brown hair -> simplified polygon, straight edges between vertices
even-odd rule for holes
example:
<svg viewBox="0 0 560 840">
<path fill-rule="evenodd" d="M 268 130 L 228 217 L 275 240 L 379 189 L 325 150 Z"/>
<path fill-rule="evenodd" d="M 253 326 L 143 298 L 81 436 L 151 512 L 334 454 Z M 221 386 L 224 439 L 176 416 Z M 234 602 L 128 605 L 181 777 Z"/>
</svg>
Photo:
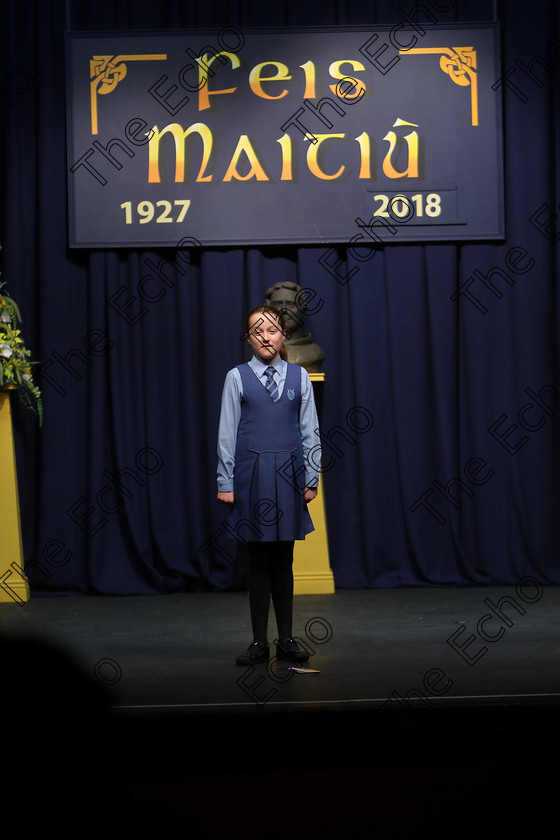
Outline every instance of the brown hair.
<svg viewBox="0 0 560 840">
<path fill-rule="evenodd" d="M 245 324 L 245 332 L 244 334 L 246 341 L 249 336 L 249 324 L 252 317 L 256 314 L 269 314 L 276 320 L 277 320 L 283 333 L 287 333 L 287 329 L 285 313 L 273 306 L 266 304 L 264 305 L 260 305 L 254 308 L 248 313 Z M 287 361 L 287 352 L 283 343 L 279 352 L 280 357 L 285 361 Z"/>
</svg>

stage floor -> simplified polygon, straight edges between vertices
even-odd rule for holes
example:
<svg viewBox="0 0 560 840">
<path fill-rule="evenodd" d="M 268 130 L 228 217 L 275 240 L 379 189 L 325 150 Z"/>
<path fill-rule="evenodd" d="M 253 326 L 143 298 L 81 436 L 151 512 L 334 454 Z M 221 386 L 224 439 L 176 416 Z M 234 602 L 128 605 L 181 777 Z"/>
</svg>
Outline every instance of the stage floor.
<svg viewBox="0 0 560 840">
<path fill-rule="evenodd" d="M 323 708 L 335 711 L 487 706 L 557 704 L 560 700 L 560 587 L 538 589 L 527 584 L 524 589 L 511 587 L 442 589 L 343 590 L 331 595 L 302 595 L 294 597 L 294 633 L 310 650 L 308 666 L 320 673 L 301 674 L 278 670 L 282 662 L 242 669 L 234 661 L 251 640 L 247 594 L 242 592 L 110 597 L 34 597 L 25 605 L 0 604 L 0 628 L 4 634 L 29 635 L 51 640 L 73 654 L 90 677 L 106 688 L 112 707 L 130 715 L 141 712 L 194 714 L 267 709 L 272 712 Z M 275 640 L 274 614 L 271 607 L 269 641 Z"/>
<path fill-rule="evenodd" d="M 294 631 L 313 653 L 308 665 L 320 673 L 301 674 L 277 670 L 276 664 L 240 669 L 234 659 L 251 642 L 247 593 L 209 593 L 138 597 L 34 597 L 25 605 L 0 604 L 0 638 L 30 637 L 49 640 L 70 653 L 95 686 L 103 689 L 139 823 L 148 818 L 164 836 L 180 829 L 186 838 L 244 840 L 307 840 L 314 837 L 430 837 L 443 830 L 455 838 L 537 837 L 557 811 L 560 679 L 560 588 L 524 587 L 336 591 L 334 595 L 294 597 Z M 4 739 L 13 729 L 14 749 L 6 754 L 21 760 L 18 779 L 32 770 L 46 780 L 54 753 L 64 756 L 91 728 L 91 711 L 82 708 L 57 671 L 36 673 L 29 662 L 10 667 L 3 663 Z M 80 768 L 73 798 L 81 796 L 85 767 L 97 767 L 91 743 L 82 766 L 73 753 L 64 764 Z M 107 758 L 106 769 L 114 765 L 113 739 L 101 735 L 99 749 Z M 62 785 L 56 772 L 49 791 L 56 800 Z M 12 697 L 23 684 L 17 698 L 28 698 L 22 711 Z M 269 641 L 274 639 L 272 611 Z"/>
</svg>

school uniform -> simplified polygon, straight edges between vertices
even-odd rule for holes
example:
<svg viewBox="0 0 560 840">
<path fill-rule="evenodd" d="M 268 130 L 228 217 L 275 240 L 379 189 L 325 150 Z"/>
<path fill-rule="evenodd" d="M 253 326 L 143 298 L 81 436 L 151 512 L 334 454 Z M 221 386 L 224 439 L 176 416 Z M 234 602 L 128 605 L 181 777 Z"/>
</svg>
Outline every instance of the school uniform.
<svg viewBox="0 0 560 840">
<path fill-rule="evenodd" d="M 303 497 L 304 487 L 317 487 L 320 461 L 320 444 L 317 416 L 309 374 L 301 366 L 289 363 L 278 357 L 273 364 L 278 401 L 273 400 L 264 386 L 269 366 L 254 356 L 250 362 L 228 371 L 224 385 L 218 442 L 218 491 L 234 491 L 235 502 L 228 523 L 243 540 L 267 542 L 304 539 L 314 528 Z"/>
<path fill-rule="evenodd" d="M 320 441 L 317 416 L 311 383 L 307 371 L 299 365 L 287 363 L 279 357 L 269 366 L 254 356 L 250 362 L 228 371 L 224 385 L 218 439 L 218 490 L 222 492 L 234 491 L 234 504 L 227 523 L 238 539 L 246 540 L 249 548 L 249 595 L 254 642 L 236 661 L 239 666 L 269 661 L 267 634 L 269 603 L 272 595 L 278 627 L 277 658 L 301 663 L 309 657 L 291 637 L 292 629 L 293 574 L 292 569 L 294 540 L 301 540 L 314 529 L 303 495 L 305 487 L 317 488 L 320 462 Z M 271 395 L 265 386 L 269 367 L 275 368 Z"/>
</svg>

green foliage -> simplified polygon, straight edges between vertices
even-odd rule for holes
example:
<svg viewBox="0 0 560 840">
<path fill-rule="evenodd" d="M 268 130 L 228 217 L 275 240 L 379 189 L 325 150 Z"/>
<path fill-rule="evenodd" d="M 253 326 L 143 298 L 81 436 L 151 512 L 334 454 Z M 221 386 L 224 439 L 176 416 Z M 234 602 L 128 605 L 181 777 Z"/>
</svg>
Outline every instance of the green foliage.
<svg viewBox="0 0 560 840">
<path fill-rule="evenodd" d="M 30 351 L 26 348 L 18 324 L 22 321 L 19 309 L 15 301 L 4 292 L 6 283 L 0 282 L 0 388 L 12 387 L 17 389 L 20 397 L 25 406 L 32 409 L 38 415 L 40 427 L 42 425 L 43 409 L 40 389 L 33 383 L 31 367 L 38 362 L 30 361 Z"/>
</svg>

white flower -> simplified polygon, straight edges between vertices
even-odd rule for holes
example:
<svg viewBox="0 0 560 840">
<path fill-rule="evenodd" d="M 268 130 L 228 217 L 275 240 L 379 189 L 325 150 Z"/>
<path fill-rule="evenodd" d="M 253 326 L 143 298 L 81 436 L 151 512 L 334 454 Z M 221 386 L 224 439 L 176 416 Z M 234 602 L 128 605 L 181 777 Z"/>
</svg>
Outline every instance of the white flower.
<svg viewBox="0 0 560 840">
<path fill-rule="evenodd" d="M 2 356 L 5 358 L 9 358 L 13 355 L 13 351 L 12 350 L 7 344 L 3 343 L 4 344 L 0 344 L 0 356 Z"/>
</svg>

